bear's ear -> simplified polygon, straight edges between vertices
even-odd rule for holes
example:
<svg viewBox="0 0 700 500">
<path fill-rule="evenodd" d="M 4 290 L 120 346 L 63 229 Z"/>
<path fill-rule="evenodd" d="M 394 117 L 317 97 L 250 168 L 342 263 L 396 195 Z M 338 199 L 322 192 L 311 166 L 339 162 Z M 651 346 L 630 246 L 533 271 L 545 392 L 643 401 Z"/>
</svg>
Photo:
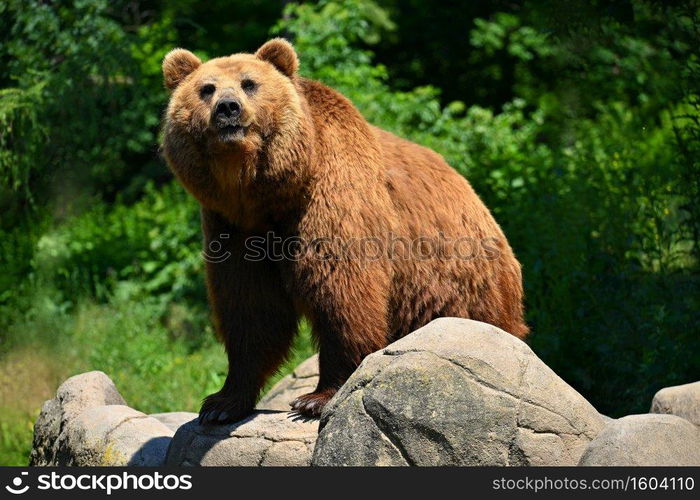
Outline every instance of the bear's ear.
<svg viewBox="0 0 700 500">
<path fill-rule="evenodd" d="M 165 56 L 162 65 L 165 87 L 171 92 L 191 73 L 201 65 L 201 60 L 192 53 L 184 49 L 175 48 Z"/>
<path fill-rule="evenodd" d="M 283 74 L 291 78 L 298 70 L 299 64 L 297 55 L 292 45 L 286 40 L 282 38 L 275 38 L 267 42 L 259 48 L 255 54 L 260 59 L 269 62 L 277 68 Z"/>
</svg>

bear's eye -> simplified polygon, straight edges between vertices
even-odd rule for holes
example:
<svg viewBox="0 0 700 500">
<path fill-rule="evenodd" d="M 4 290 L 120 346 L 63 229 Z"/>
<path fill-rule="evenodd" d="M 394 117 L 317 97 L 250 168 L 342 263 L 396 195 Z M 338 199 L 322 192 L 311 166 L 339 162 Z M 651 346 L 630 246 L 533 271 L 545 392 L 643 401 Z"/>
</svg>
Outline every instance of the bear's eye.
<svg viewBox="0 0 700 500">
<path fill-rule="evenodd" d="M 216 89 L 215 85 L 211 84 L 206 84 L 200 88 L 200 95 L 203 99 L 209 97 L 214 93 Z"/>
<path fill-rule="evenodd" d="M 257 88 L 257 83 L 252 80 L 248 79 L 244 79 L 241 83 L 241 88 L 247 93 L 253 93 Z"/>
</svg>

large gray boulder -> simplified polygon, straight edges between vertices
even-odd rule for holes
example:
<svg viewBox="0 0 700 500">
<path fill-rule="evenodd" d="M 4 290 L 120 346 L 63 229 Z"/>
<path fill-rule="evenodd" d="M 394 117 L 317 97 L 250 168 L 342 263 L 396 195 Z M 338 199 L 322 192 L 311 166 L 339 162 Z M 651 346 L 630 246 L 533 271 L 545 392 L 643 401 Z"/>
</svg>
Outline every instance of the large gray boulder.
<svg viewBox="0 0 700 500">
<path fill-rule="evenodd" d="M 35 424 L 33 448 L 30 459 L 30 465 L 76 465 L 80 466 L 129 465 L 157 466 L 163 464 L 166 451 L 173 433 L 169 428 L 158 420 L 128 407 L 110 379 L 102 372 L 94 371 L 71 377 L 59 387 L 55 398 L 46 402 Z"/>
<path fill-rule="evenodd" d="M 610 422 L 598 436 L 589 444 L 578 465 L 590 466 L 700 466 L 700 430 L 688 421 L 675 415 L 644 414 L 627 416 Z"/>
<path fill-rule="evenodd" d="M 366 358 L 361 365 L 324 410 L 312 465 L 575 465 L 588 444 L 604 427 L 606 421 L 586 400 L 545 365 L 522 341 L 491 325 L 465 319 L 443 318 L 435 321 Z"/>
<path fill-rule="evenodd" d="M 253 415 L 235 424 L 212 426 L 201 426 L 194 420 L 180 427 L 176 433 L 168 452 L 165 464 L 176 466 L 305 466 L 309 465 L 318 431 L 318 421 L 301 418 L 288 412 L 268 410 L 256 410 Z"/>
<path fill-rule="evenodd" d="M 683 418 L 696 425 L 700 426 L 700 381 L 692 383 L 664 388 L 657 392 L 652 401 L 650 412 L 660 414 L 672 414 Z"/>
<path fill-rule="evenodd" d="M 286 411 L 290 410 L 290 403 L 298 396 L 311 392 L 315 389 L 318 382 L 319 374 L 318 355 L 313 355 L 296 367 L 292 374 L 285 376 L 270 389 L 260 400 L 257 405 L 257 409 L 264 409 Z"/>
</svg>

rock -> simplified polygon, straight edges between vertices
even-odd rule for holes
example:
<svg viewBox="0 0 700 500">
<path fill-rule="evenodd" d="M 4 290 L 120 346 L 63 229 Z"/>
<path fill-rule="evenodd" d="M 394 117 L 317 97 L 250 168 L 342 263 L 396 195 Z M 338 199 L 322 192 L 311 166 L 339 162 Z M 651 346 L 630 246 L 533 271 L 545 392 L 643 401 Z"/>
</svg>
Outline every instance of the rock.
<svg viewBox="0 0 700 500">
<path fill-rule="evenodd" d="M 93 371 L 77 375 L 69 378 L 58 388 L 56 397 L 65 412 L 78 412 L 85 408 L 106 405 L 125 405 L 126 403 L 109 377 L 101 371 Z"/>
<path fill-rule="evenodd" d="M 162 465 L 173 433 L 163 424 L 157 420 L 126 406 L 101 406 L 87 409 L 68 421 L 64 430 L 67 449 L 71 450 L 71 463 L 64 465 L 113 465 L 117 466 L 130 465 L 153 466 Z"/>
<path fill-rule="evenodd" d="M 700 426 L 700 381 L 697 382 L 664 388 L 658 391 L 653 399 L 650 412 L 658 414 L 672 414 L 683 418 L 696 425 Z"/>
<path fill-rule="evenodd" d="M 575 465 L 588 444 L 604 427 L 606 421 L 584 398 L 562 380 L 538 358 L 525 343 L 493 326 L 475 321 L 453 318 L 441 318 L 366 358 L 361 365 L 326 407 L 321 417 L 321 429 L 312 460 L 312 465 Z"/>
<path fill-rule="evenodd" d="M 318 364 L 318 355 L 313 355 L 297 367 L 292 374 L 286 376 L 276 383 L 258 403 L 257 408 L 262 409 L 288 411 L 290 408 L 290 403 L 298 396 L 311 392 L 315 389 L 318 382 L 319 369 Z"/>
<path fill-rule="evenodd" d="M 250 417 L 236 424 L 213 427 L 200 427 L 196 422 L 197 413 L 175 412 L 147 415 L 127 406 L 111 380 L 103 372 L 90 372 L 70 378 L 59 387 L 56 398 L 46 402 L 36 423 L 31 465 L 65 465 L 88 466 L 120 465 L 162 466 L 168 457 L 168 465 L 309 465 L 318 429 L 318 420 L 306 420 L 286 412 L 260 410 Z M 317 361 L 312 359 L 299 366 L 291 378 L 291 391 L 297 390 L 314 375 L 307 372 L 317 367 Z"/>
<path fill-rule="evenodd" d="M 198 417 L 198 413 L 179 411 L 181 412 L 172 412 L 155 414 L 151 414 L 150 416 L 161 422 L 167 427 L 174 432 L 181 426 L 190 421 Z"/>
<path fill-rule="evenodd" d="M 304 419 L 288 412 L 265 410 L 256 410 L 253 415 L 237 423 L 218 426 L 201 426 L 194 420 L 180 427 L 173 439 L 164 464 L 170 466 L 189 466 L 193 465 L 216 466 L 304 466 L 309 465 L 318 430 L 318 420 Z"/>
<path fill-rule="evenodd" d="M 58 399 L 53 399 L 45 402 L 34 426 L 33 446 L 30 455 L 30 465 L 55 465 L 57 462 L 58 446 L 58 437 L 60 433 L 62 416 L 62 411 Z"/>
<path fill-rule="evenodd" d="M 700 429 L 684 419 L 674 415 L 645 414 L 627 416 L 610 422 L 598 436 L 589 444 L 580 460 L 579 465 L 588 466 L 700 466 Z"/>
<path fill-rule="evenodd" d="M 45 403 L 35 425 L 33 446 L 29 465 L 68 465 L 89 466 L 112 465 L 142 465 L 153 466 L 162 465 L 173 432 L 158 420 L 128 407 L 112 382 L 104 373 L 95 371 L 71 377 L 59 387 L 56 398 Z"/>
</svg>

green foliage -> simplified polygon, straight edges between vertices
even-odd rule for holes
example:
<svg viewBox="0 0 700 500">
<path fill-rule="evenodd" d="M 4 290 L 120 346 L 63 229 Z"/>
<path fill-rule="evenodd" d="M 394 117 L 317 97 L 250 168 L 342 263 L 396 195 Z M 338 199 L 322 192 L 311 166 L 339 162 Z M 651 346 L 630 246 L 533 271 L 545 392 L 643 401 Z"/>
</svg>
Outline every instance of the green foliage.
<svg viewBox="0 0 700 500">
<path fill-rule="evenodd" d="M 46 137 L 46 130 L 38 120 L 35 104 L 40 101 L 43 83 L 38 83 L 25 90 L 14 88 L 7 88 L 0 90 L 0 127 L 5 131 L 0 137 L 0 177 L 3 181 L 0 191 L 2 195 L 0 199 L 0 208 L 11 215 L 13 211 L 21 211 L 22 207 L 13 207 L 10 201 L 13 192 L 19 193 L 21 197 L 28 202 L 33 202 L 30 187 L 30 178 L 36 166 L 32 161 Z"/>
<path fill-rule="evenodd" d="M 4 413 L 4 419 L 0 424 L 0 448 L 2 452 L 0 455 L 0 459 L 4 465 L 13 465 L 22 466 L 27 465 L 29 456 L 31 451 L 34 422 L 39 413 L 29 415 L 14 411 L 8 408 Z"/>
<path fill-rule="evenodd" d="M 51 274 L 50 278 L 66 295 L 79 294 L 82 290 L 100 297 L 102 293 L 109 297 L 117 286 L 119 295 L 136 299 L 155 295 L 166 301 L 196 298 L 203 302 L 201 296 L 203 267 L 200 257 L 199 212 L 197 204 L 179 185 L 172 183 L 158 190 L 147 184 L 142 198 L 133 205 L 117 204 L 111 207 L 105 204 L 100 204 L 42 236 L 37 243 L 34 263 L 38 273 L 42 275 Z"/>
<path fill-rule="evenodd" d="M 10 2 L 0 3 L 0 162 L 0 378 L 0 412 L 8 417 L 0 425 L 0 463 L 25 463 L 33 421 L 41 403 L 67 375 L 91 369 L 107 371 L 133 405 L 145 411 L 196 410 L 201 397 L 219 387 L 226 370 L 222 348 L 213 341 L 203 285 L 197 204 L 172 181 L 155 155 L 158 121 L 166 100 L 160 76 L 160 58 L 173 46 L 185 46 L 206 57 L 257 48 L 271 32 L 292 38 L 300 56 L 302 73 L 336 88 L 350 98 L 371 122 L 437 150 L 471 182 L 503 227 L 523 266 L 532 349 L 601 411 L 614 416 L 646 410 L 653 392 L 662 387 L 696 380 L 700 369 L 700 341 L 696 312 L 700 306 L 700 113 L 699 12 L 693 2 L 596 2 L 527 2 L 527 9 L 515 4 L 472 2 L 452 10 L 413 0 L 344 0 L 286 5 L 268 2 L 184 0 L 148 3 L 90 0 Z M 313 351 L 306 324 L 280 377 Z"/>
<path fill-rule="evenodd" d="M 108 16 L 108 2 L 75 0 L 57 5 L 37 1 L 8 3 L 3 14 L 9 21 L 7 29 L 0 33 L 7 61 L 2 65 L 3 83 L 7 87 L 0 96 L 0 118 L 5 126 L 12 125 L 12 136 L 2 142 L 2 180 L 13 184 L 14 197 L 11 208 L 25 204 L 38 196 L 54 193 L 61 204 L 75 203 L 74 195 L 91 186 L 108 194 L 113 183 L 121 183 L 134 173 L 127 161 L 131 156 L 147 154 L 154 142 L 158 116 L 152 109 L 166 96 L 152 82 L 145 80 L 131 54 L 131 45 L 136 41 Z"/>
</svg>

